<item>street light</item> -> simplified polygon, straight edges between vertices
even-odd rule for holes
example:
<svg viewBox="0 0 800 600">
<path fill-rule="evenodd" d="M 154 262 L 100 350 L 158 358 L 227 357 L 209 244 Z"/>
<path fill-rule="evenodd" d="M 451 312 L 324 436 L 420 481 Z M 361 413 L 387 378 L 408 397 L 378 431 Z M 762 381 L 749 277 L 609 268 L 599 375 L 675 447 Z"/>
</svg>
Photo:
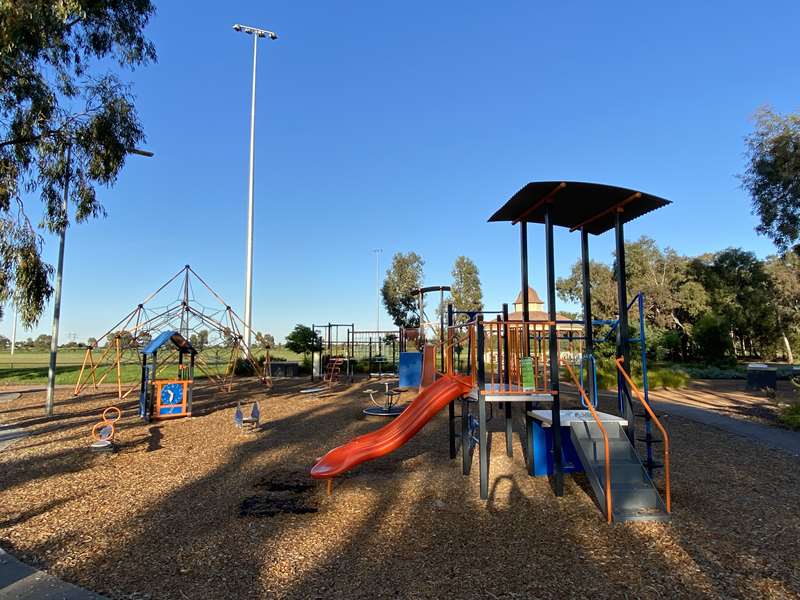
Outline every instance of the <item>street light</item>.
<svg viewBox="0 0 800 600">
<path fill-rule="evenodd" d="M 54 308 L 52 326 L 51 343 L 46 403 L 46 416 L 53 416 L 54 398 L 59 326 L 62 290 L 63 268 L 65 243 L 66 225 L 60 231 L 59 251 L 54 292 Z M 64 179 L 64 190 L 62 204 L 62 209 L 66 220 L 68 205 L 69 174 L 71 166 L 71 145 L 67 145 L 66 154 L 66 169 Z M 152 152 L 135 148 L 128 148 L 127 154 L 135 154 L 146 157 L 153 157 Z"/>
<path fill-rule="evenodd" d="M 253 36 L 253 65 L 251 111 L 250 132 L 249 180 L 248 195 L 248 219 L 246 259 L 245 306 L 245 338 L 248 348 L 251 343 L 252 319 L 252 289 L 253 267 L 253 226 L 254 204 L 254 151 L 256 87 L 257 43 L 259 38 L 267 37 L 272 40 L 276 40 L 278 35 L 271 31 L 239 24 L 234 24 L 233 29 L 237 32 L 242 32 Z"/>
<path fill-rule="evenodd" d="M 378 248 L 372 250 L 376 257 L 376 331 L 380 333 L 380 303 L 381 299 L 380 286 L 380 255 L 383 250 Z"/>
</svg>

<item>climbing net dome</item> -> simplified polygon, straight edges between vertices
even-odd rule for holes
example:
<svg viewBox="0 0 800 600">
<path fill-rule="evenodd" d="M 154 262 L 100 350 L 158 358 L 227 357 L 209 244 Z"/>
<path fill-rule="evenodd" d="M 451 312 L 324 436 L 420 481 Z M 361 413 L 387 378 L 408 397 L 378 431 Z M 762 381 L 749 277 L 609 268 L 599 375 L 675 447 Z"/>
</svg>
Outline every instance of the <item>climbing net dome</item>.
<svg viewBox="0 0 800 600">
<path fill-rule="evenodd" d="M 268 349 L 248 346 L 245 335 L 246 327 L 244 322 L 209 284 L 187 264 L 98 338 L 87 349 L 74 392 L 76 396 L 89 385 L 95 388 L 102 383 L 116 382 L 119 399 L 123 399 L 139 387 L 139 382 L 131 384 L 130 369 L 139 369 L 143 352 L 151 342 L 166 332 L 179 332 L 197 352 L 195 365 L 198 375 L 230 390 L 235 375 L 256 375 L 266 386 L 271 387 Z M 165 368 L 178 361 L 179 353 L 176 348 L 171 356 L 162 357 L 159 368 Z"/>
</svg>

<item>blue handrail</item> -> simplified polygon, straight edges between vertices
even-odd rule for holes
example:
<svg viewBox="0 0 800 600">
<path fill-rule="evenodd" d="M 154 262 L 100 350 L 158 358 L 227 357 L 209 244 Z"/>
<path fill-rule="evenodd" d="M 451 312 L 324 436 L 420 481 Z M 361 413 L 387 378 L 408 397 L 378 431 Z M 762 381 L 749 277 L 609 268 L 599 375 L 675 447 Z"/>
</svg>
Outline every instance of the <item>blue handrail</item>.
<svg viewBox="0 0 800 600">
<path fill-rule="evenodd" d="M 591 354 L 583 354 L 581 358 L 579 374 L 580 378 L 580 384 L 581 388 L 586 389 L 584 386 L 584 364 L 588 363 L 587 372 L 591 371 L 592 382 L 591 395 L 591 401 L 594 408 L 597 408 L 598 404 L 597 385 L 597 379 L 595 357 Z M 583 407 L 588 408 L 582 394 L 580 400 Z"/>
</svg>

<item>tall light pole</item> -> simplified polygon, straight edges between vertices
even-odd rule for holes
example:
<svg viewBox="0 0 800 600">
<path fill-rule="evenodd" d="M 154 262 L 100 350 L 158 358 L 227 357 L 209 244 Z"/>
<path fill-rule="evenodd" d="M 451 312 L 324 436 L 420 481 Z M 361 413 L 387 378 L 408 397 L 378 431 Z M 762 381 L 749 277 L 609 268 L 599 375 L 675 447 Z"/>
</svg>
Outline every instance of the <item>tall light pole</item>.
<svg viewBox="0 0 800 600">
<path fill-rule="evenodd" d="M 62 288 L 67 213 L 68 207 L 68 191 L 71 166 L 71 143 L 66 147 L 66 163 L 62 204 L 62 208 L 65 220 L 60 232 L 59 250 L 54 293 L 54 305 L 51 335 L 51 342 L 46 403 L 46 416 L 52 416 L 54 408 L 54 399 L 58 342 Z M 128 153 L 152 158 L 153 152 L 132 148 L 127 150 Z"/>
<path fill-rule="evenodd" d="M 245 338 L 247 346 L 251 345 L 252 323 L 252 290 L 253 268 L 253 232 L 254 210 L 254 151 L 255 129 L 256 85 L 257 47 L 258 39 L 267 37 L 272 40 L 276 40 L 277 36 L 274 32 L 258 28 L 236 24 L 232 28 L 238 32 L 242 32 L 253 36 L 253 64 L 250 133 L 249 177 L 248 194 L 248 214 L 246 260 L 245 305 L 244 319 L 245 323 Z"/>
<path fill-rule="evenodd" d="M 380 332 L 380 255 L 383 249 L 377 248 L 371 251 L 375 253 L 376 261 L 376 332 Z"/>
</svg>

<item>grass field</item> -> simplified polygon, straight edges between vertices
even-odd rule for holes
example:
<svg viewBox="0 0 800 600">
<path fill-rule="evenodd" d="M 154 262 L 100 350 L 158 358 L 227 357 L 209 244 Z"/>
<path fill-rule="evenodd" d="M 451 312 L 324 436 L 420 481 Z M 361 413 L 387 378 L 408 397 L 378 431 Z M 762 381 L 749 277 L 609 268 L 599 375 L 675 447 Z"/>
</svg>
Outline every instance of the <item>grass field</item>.
<svg viewBox="0 0 800 600">
<path fill-rule="evenodd" d="M 13 358 L 9 352 L 0 352 L 0 385 L 21 384 L 43 384 L 47 382 L 49 361 L 49 351 L 16 351 Z M 60 350 L 57 356 L 56 384 L 76 384 L 85 355 L 85 349 L 69 350 Z M 229 356 L 229 350 L 220 350 L 208 349 L 202 354 L 210 372 L 214 374 L 222 374 L 227 367 Z M 123 383 L 132 383 L 138 381 L 141 376 L 141 367 L 132 354 L 128 354 L 121 368 L 121 376 Z M 271 350 L 271 358 L 302 362 L 302 356 L 282 348 Z M 195 369 L 195 377 L 199 379 L 206 377 L 200 369 Z M 116 381 L 115 373 L 109 373 L 106 382 L 111 383 Z M 93 354 L 95 361 L 101 356 L 102 350 L 96 350 Z M 97 375 L 101 376 L 105 368 L 97 370 Z"/>
</svg>

